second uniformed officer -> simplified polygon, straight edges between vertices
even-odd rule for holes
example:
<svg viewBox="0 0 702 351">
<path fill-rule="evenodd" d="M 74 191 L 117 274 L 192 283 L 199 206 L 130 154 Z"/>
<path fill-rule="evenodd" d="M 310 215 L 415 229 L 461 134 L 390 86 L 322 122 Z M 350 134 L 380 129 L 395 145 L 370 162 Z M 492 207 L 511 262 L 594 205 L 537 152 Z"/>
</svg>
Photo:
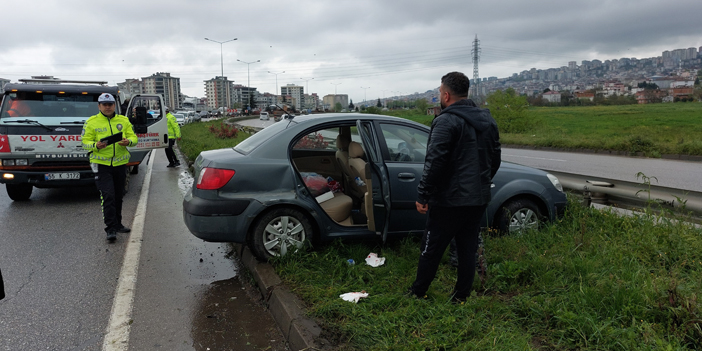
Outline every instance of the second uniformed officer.
<svg viewBox="0 0 702 351">
<path fill-rule="evenodd" d="M 110 93 L 104 93 L 98 97 L 99 114 L 90 117 L 85 123 L 82 132 L 82 148 L 90 152 L 90 161 L 91 167 L 96 176 L 96 185 L 101 195 L 103 216 L 107 238 L 111 242 L 115 240 L 117 233 L 128 233 L 130 229 L 122 225 L 121 220 L 122 201 L 127 171 L 127 164 L 130 158 L 130 154 L 126 147 L 136 145 L 138 140 L 133 130 L 132 125 L 127 117 L 115 113 L 115 99 Z M 122 132 L 122 139 L 114 143 L 100 140 Z"/>
</svg>

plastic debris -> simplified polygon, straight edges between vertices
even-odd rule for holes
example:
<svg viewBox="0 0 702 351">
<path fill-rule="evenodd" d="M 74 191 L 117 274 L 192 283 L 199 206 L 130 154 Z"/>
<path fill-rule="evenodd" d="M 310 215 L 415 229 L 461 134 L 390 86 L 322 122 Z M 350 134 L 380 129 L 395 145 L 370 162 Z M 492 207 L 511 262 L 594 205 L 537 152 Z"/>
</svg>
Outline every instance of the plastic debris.
<svg viewBox="0 0 702 351">
<path fill-rule="evenodd" d="M 360 291 L 362 292 L 352 292 L 339 295 L 343 300 L 351 302 L 358 303 L 359 299 L 362 298 L 367 298 L 369 294 L 364 291 Z"/>
<path fill-rule="evenodd" d="M 378 257 L 376 253 L 370 253 L 366 258 L 365 260 L 367 264 L 373 267 L 377 267 L 384 264 L 386 258 L 382 257 Z"/>
<path fill-rule="evenodd" d="M 348 259 L 347 261 L 348 265 L 355 265 L 355 261 L 352 259 Z"/>
</svg>

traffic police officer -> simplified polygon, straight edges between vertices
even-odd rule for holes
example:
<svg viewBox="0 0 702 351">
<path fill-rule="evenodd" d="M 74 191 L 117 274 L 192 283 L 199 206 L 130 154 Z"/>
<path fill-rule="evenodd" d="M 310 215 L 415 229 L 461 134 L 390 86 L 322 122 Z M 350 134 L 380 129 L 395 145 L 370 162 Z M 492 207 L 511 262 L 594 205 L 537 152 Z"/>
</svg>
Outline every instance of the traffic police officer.
<svg viewBox="0 0 702 351">
<path fill-rule="evenodd" d="M 127 117 L 115 113 L 115 99 L 110 93 L 102 93 L 98 99 L 99 113 L 91 117 L 85 122 L 82 133 L 82 143 L 83 149 L 89 151 L 91 167 L 96 176 L 96 184 L 101 196 L 103 216 L 108 241 L 113 242 L 116 238 L 116 233 L 128 233 L 130 229 L 122 225 L 121 220 L 122 201 L 127 173 L 127 166 L 130 156 L 126 146 L 136 146 L 138 139 L 133 130 L 132 125 Z M 115 143 L 109 144 L 101 139 L 111 136 L 122 131 L 122 139 Z"/>
<path fill-rule="evenodd" d="M 166 106 L 166 112 L 168 131 L 169 141 L 168 146 L 165 150 L 166 155 L 169 162 L 168 167 L 176 167 L 181 165 L 173 149 L 175 142 L 176 138 L 180 140 L 181 132 L 178 123 L 175 117 L 170 113 L 170 109 Z"/>
</svg>

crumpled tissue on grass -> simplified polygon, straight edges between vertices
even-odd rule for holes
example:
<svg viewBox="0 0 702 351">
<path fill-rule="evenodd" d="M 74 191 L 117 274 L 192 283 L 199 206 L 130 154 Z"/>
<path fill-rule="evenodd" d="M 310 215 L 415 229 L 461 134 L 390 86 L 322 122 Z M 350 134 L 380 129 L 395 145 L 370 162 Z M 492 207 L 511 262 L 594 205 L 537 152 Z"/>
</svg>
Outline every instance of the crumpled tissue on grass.
<svg viewBox="0 0 702 351">
<path fill-rule="evenodd" d="M 366 291 L 362 291 L 360 292 L 352 292 L 339 295 L 343 300 L 351 302 L 358 303 L 359 299 L 368 297 L 368 293 L 364 292 Z"/>
<path fill-rule="evenodd" d="M 384 264 L 386 258 L 382 257 L 378 257 L 376 253 L 370 253 L 366 258 L 365 260 L 367 264 L 373 267 L 377 267 Z"/>
</svg>

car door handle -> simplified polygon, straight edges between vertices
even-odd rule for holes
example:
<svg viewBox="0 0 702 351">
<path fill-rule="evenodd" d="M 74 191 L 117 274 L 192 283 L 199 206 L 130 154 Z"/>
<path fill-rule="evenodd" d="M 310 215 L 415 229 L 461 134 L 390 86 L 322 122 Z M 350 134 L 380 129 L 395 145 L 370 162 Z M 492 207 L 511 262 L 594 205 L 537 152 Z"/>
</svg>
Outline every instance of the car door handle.
<svg viewBox="0 0 702 351">
<path fill-rule="evenodd" d="M 398 179 L 410 180 L 414 180 L 415 178 L 415 174 L 413 173 L 399 173 L 398 175 Z"/>
</svg>

